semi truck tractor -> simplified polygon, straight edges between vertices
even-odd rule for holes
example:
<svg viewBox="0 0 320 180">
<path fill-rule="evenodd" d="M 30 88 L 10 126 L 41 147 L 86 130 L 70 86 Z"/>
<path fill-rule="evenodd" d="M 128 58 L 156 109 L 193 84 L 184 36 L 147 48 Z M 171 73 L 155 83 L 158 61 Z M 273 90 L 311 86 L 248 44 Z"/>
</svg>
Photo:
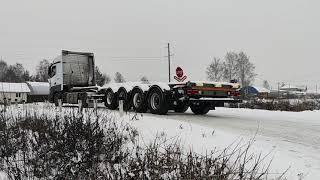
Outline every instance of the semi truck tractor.
<svg viewBox="0 0 320 180">
<path fill-rule="evenodd" d="M 50 66 L 48 71 L 50 88 L 49 101 L 54 103 L 57 107 L 60 99 L 62 103 L 77 104 L 81 100 L 83 107 L 88 107 L 95 100 L 103 99 L 104 95 L 98 93 L 100 88 L 96 85 L 95 74 L 94 53 L 74 52 L 62 50 L 62 54 L 55 58 Z"/>
<path fill-rule="evenodd" d="M 184 113 L 189 107 L 194 114 L 201 115 L 205 114 L 217 107 L 222 107 L 226 103 L 236 103 L 240 102 L 239 97 L 240 95 L 239 90 L 240 86 L 238 83 L 218 82 L 204 82 L 192 81 L 171 83 L 151 82 L 145 83 L 139 82 L 117 83 L 111 83 L 101 87 L 97 86 L 95 82 L 94 57 L 94 53 L 75 52 L 63 50 L 61 55 L 54 59 L 53 63 L 49 66 L 50 97 L 50 101 L 58 105 L 59 99 L 63 103 L 77 104 L 81 100 L 83 106 L 87 107 L 95 100 L 99 102 L 103 102 L 108 109 L 115 110 L 119 108 L 119 101 L 122 101 L 122 108 L 127 111 L 131 110 L 141 113 L 150 112 L 154 114 L 166 114 L 170 110 L 180 113 Z"/>
</svg>

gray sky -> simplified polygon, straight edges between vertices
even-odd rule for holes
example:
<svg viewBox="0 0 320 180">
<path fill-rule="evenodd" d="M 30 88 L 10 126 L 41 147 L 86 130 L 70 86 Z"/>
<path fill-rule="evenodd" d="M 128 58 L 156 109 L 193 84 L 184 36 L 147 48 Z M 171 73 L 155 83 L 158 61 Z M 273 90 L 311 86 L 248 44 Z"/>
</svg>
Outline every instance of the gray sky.
<svg viewBox="0 0 320 180">
<path fill-rule="evenodd" d="M 59 54 L 62 49 L 94 52 L 96 57 L 96 63 L 104 73 L 112 75 L 117 71 L 121 72 L 127 80 L 138 80 L 142 75 L 146 75 L 149 79 L 163 81 L 167 80 L 166 42 L 171 42 L 173 54 L 172 61 L 173 74 L 176 66 L 180 65 L 192 80 L 204 80 L 206 67 L 214 56 L 223 57 L 228 50 L 244 51 L 251 57 L 251 61 L 256 65 L 256 71 L 259 75 L 257 82 L 261 79 L 266 79 L 274 83 L 278 81 L 289 82 L 293 84 L 308 84 L 310 88 L 316 84 L 320 84 L 320 61 L 319 57 L 320 47 L 320 0 L 313 0 L 223 0 L 219 1 L 213 0 L 104 0 L 98 1 L 64 0 L 30 0 L 26 1 L 16 0 L 0 0 L 0 55 L 11 64 L 18 62 L 23 64 L 28 70 L 34 69 L 38 61 L 44 58 L 52 59 Z M 136 60 L 127 61 L 114 57 L 153 57 L 138 61 Z"/>
</svg>

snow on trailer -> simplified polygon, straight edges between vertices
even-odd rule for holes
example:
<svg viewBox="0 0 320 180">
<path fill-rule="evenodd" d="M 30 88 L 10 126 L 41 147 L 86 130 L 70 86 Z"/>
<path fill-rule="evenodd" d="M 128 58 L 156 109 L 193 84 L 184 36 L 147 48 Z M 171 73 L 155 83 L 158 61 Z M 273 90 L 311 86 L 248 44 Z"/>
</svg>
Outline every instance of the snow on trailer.
<svg viewBox="0 0 320 180">
<path fill-rule="evenodd" d="M 119 108 L 119 100 L 123 100 L 123 109 L 128 110 L 132 108 L 136 111 L 143 113 L 149 111 L 154 114 L 166 114 L 170 110 L 183 113 L 190 107 L 194 114 L 205 114 L 216 107 L 224 106 L 224 102 L 235 103 L 240 102 L 236 97 L 240 95 L 239 91 L 240 85 L 236 83 L 218 82 L 204 82 L 198 81 L 194 82 L 188 81 L 189 82 L 169 83 L 158 82 L 146 83 L 139 82 L 117 83 L 107 84 L 101 89 L 105 94 L 104 102 L 106 107 L 113 110 Z"/>
</svg>

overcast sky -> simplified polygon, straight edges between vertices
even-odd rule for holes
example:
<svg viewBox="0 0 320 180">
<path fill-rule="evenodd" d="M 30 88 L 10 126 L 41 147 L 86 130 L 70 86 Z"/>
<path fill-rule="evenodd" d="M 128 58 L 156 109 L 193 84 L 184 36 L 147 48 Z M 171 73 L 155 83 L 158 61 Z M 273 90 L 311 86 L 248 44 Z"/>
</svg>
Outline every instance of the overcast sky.
<svg viewBox="0 0 320 180">
<path fill-rule="evenodd" d="M 11 64 L 19 62 L 32 72 L 38 62 L 44 58 L 51 59 L 60 54 L 62 49 L 94 52 L 97 64 L 103 72 L 112 75 L 117 71 L 121 72 L 127 80 L 134 81 L 145 75 L 152 80 L 167 81 L 166 43 L 170 42 L 172 46 L 172 65 L 173 73 L 177 65 L 182 66 L 190 80 L 202 80 L 206 79 L 205 70 L 213 57 L 222 57 L 229 51 L 244 51 L 250 56 L 251 60 L 256 66 L 257 80 L 266 79 L 273 83 L 280 81 L 288 82 L 299 85 L 307 84 L 311 87 L 320 82 L 320 61 L 319 57 L 320 47 L 320 0 L 223 0 L 219 1 L 213 0 L 116 0 L 89 1 L 71 0 L 0 0 L 0 56 Z"/>
</svg>

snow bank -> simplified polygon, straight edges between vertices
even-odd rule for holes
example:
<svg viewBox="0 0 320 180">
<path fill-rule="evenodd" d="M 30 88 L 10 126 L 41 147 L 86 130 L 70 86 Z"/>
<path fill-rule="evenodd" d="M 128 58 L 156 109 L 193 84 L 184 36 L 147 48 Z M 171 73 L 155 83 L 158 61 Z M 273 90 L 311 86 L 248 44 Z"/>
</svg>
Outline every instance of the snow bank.
<svg viewBox="0 0 320 180">
<path fill-rule="evenodd" d="M 8 176 L 7 175 L 5 172 L 0 171 L 0 180 L 9 180 Z"/>
<path fill-rule="evenodd" d="M 267 163 L 272 160 L 272 164 L 270 170 L 271 176 L 278 176 L 289 168 L 286 177 L 293 180 L 302 178 L 308 180 L 320 179 L 320 161 L 319 150 L 320 146 L 319 141 L 319 133 L 308 131 L 308 129 L 299 129 L 301 123 L 311 124 L 311 127 L 314 126 L 320 127 L 320 111 L 295 113 L 287 112 L 277 112 L 257 110 L 237 109 L 218 108 L 217 111 L 213 111 L 207 116 L 195 116 L 189 113 L 185 114 L 170 113 L 166 116 L 147 114 L 138 115 L 138 120 L 132 121 L 128 121 L 134 114 L 129 114 L 122 119 L 135 127 L 139 129 L 140 135 L 146 143 L 152 140 L 161 133 L 167 134 L 168 138 L 181 138 L 182 142 L 186 147 L 203 154 L 215 149 L 220 151 L 232 144 L 240 142 L 244 144 L 254 138 L 255 142 L 251 148 L 251 152 L 257 154 L 262 153 L 262 157 L 268 155 L 264 162 Z M 300 134 L 295 134 L 292 130 L 285 126 L 289 122 L 298 126 L 289 128 L 298 128 L 295 130 L 304 132 Z M 114 116 L 118 116 L 118 111 L 113 111 Z M 295 136 L 303 136 L 303 133 L 305 137 L 298 138 Z M 315 146 L 309 146 L 313 142 Z"/>
</svg>

